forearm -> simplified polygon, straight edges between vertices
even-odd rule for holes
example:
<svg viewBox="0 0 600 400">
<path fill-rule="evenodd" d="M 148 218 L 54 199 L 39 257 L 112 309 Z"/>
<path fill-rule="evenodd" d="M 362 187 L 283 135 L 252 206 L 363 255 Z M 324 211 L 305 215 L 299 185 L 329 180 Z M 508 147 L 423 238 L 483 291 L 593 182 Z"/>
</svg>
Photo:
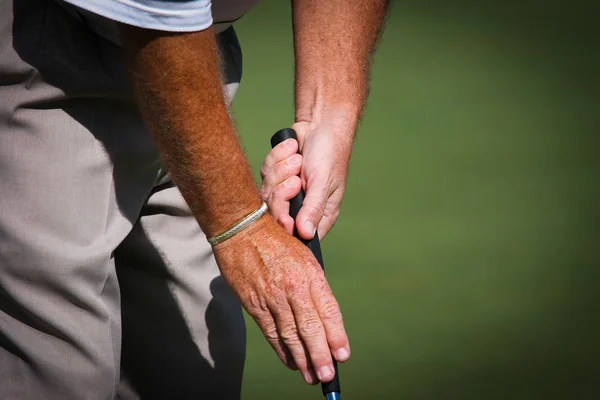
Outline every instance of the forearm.
<svg viewBox="0 0 600 400">
<path fill-rule="evenodd" d="M 345 125 L 353 133 L 357 125 L 367 97 L 371 56 L 376 45 L 382 27 L 389 0 L 371 0 L 367 1 L 345 0 L 293 0 L 293 14 L 294 42 L 296 62 L 296 122 L 304 121 L 317 124 L 326 118 Z"/>
<path fill-rule="evenodd" d="M 127 26 L 121 26 L 127 63 L 131 71 L 136 97 L 144 119 L 156 143 L 165 164 L 206 234 L 211 237 L 229 228 L 237 221 L 258 207 L 260 200 L 251 172 L 236 135 L 225 104 L 221 83 L 213 29 L 209 29 L 201 32 L 181 34 L 149 31 Z"/>
</svg>

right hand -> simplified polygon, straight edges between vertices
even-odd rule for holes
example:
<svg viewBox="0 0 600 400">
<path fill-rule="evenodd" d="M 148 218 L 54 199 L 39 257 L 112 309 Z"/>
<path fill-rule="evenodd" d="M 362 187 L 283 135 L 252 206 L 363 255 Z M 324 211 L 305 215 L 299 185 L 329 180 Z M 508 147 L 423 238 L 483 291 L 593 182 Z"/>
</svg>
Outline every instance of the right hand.
<svg viewBox="0 0 600 400">
<path fill-rule="evenodd" d="M 330 382 L 334 376 L 332 353 L 338 362 L 346 362 L 351 354 L 339 307 L 325 278 L 324 273 L 309 249 L 298 240 L 284 231 L 270 215 L 265 215 L 249 227 L 226 241 L 214 246 L 214 253 L 222 275 L 239 299 L 242 305 L 260 327 L 265 337 L 284 364 L 294 370 L 299 369 L 306 383 Z"/>
</svg>

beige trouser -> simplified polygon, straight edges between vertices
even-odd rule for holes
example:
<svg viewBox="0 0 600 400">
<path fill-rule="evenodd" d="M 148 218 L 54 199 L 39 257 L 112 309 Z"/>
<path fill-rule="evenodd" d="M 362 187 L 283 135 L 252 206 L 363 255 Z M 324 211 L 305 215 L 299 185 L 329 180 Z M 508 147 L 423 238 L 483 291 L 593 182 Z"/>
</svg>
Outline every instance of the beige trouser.
<svg viewBox="0 0 600 400">
<path fill-rule="evenodd" d="M 245 330 L 240 305 L 221 278 L 209 245 L 176 187 L 166 177 L 155 148 L 137 112 L 128 85 L 120 48 L 94 34 L 83 22 L 48 0 L 0 0 L 0 400 L 44 399 L 239 399 L 245 348 Z M 219 35 L 219 45 L 224 59 L 228 91 L 234 92 L 241 76 L 241 54 L 232 28 Z"/>
</svg>

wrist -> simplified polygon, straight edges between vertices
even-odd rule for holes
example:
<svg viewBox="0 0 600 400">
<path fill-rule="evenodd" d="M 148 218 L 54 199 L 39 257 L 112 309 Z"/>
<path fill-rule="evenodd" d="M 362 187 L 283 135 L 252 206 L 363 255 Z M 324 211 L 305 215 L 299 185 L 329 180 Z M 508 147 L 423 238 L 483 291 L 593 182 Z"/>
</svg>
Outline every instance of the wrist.
<svg viewBox="0 0 600 400">
<path fill-rule="evenodd" d="M 337 105 L 299 107 L 296 112 L 295 122 L 307 125 L 309 131 L 315 131 L 319 128 L 326 131 L 335 133 L 338 136 L 345 137 L 349 139 L 353 139 L 359 123 L 361 116 L 362 109 L 352 104 L 335 104 Z"/>
<path fill-rule="evenodd" d="M 228 229 L 217 235 L 211 237 L 207 237 L 208 242 L 213 246 L 223 242 L 233 237 L 247 228 L 254 223 L 259 219 L 266 213 L 267 209 L 267 204 L 263 201 L 260 207 L 247 215 L 241 219 L 234 225 Z"/>
<path fill-rule="evenodd" d="M 244 244 L 250 244 L 254 246 L 261 238 L 277 230 L 282 229 L 269 213 L 267 212 L 241 232 L 227 240 L 213 246 L 215 254 L 225 249 L 230 248 L 239 251 L 245 247 Z"/>
<path fill-rule="evenodd" d="M 260 207 L 262 203 L 261 197 L 255 197 L 253 195 L 251 200 L 250 198 L 236 204 L 230 204 L 225 207 L 204 207 L 205 211 L 204 213 L 194 213 L 198 215 L 202 215 L 201 221 L 199 218 L 199 222 L 207 236 L 207 238 L 217 236 L 227 231 Z"/>
</svg>

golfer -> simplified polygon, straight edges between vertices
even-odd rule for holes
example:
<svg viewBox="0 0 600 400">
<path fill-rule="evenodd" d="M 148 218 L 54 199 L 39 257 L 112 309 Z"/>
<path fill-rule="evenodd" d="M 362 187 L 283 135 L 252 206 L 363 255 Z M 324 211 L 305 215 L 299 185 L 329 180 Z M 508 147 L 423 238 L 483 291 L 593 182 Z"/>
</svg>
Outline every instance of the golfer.
<svg viewBox="0 0 600 400">
<path fill-rule="evenodd" d="M 296 66 L 296 124 L 302 155 L 295 140 L 284 141 L 268 154 L 261 169 L 263 185 L 257 189 L 227 110 L 241 79 L 241 52 L 232 24 L 252 7 L 254 0 L 123 0 L 0 0 L 0 399 L 239 399 L 245 350 L 245 330 L 240 303 L 254 319 L 280 359 L 291 369 L 298 369 L 308 384 L 333 379 L 332 357 L 343 363 L 351 354 L 339 307 L 315 258 L 291 233 L 296 229 L 303 238 L 326 235 L 336 221 L 343 195 L 353 140 L 367 94 L 370 57 L 379 35 L 386 8 L 386 0 L 293 0 L 293 19 Z M 307 197 L 296 221 L 288 215 L 288 202 L 303 186 Z"/>
</svg>

